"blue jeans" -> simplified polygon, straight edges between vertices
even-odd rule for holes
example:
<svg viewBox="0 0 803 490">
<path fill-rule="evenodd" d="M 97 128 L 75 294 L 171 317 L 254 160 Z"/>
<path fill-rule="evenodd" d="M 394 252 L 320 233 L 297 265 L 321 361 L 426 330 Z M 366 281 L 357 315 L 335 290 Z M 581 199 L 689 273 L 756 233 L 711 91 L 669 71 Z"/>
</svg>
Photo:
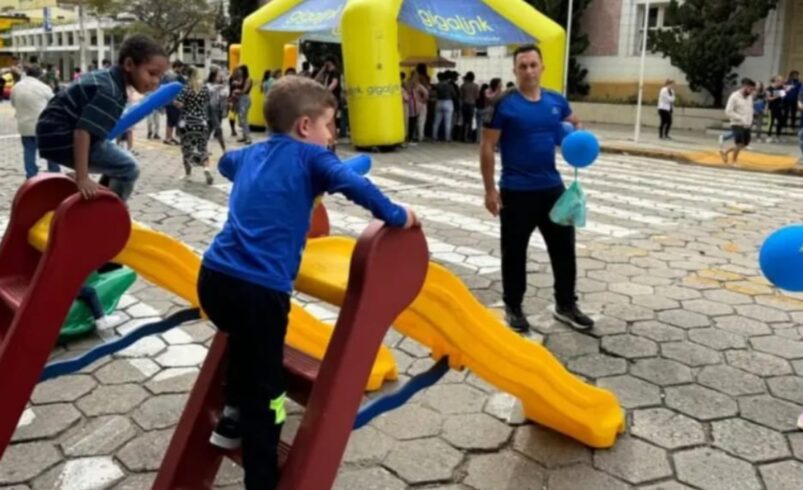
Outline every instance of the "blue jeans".
<svg viewBox="0 0 803 490">
<path fill-rule="evenodd" d="M 250 95 L 240 95 L 238 102 L 238 115 L 243 135 L 243 139 L 250 140 L 250 129 L 248 121 L 248 113 L 250 109 L 251 105 L 251 100 Z"/>
<path fill-rule="evenodd" d="M 21 136 L 24 153 L 24 164 L 26 176 L 27 179 L 34 177 L 38 174 L 37 157 L 37 144 L 35 136 Z M 59 165 L 54 162 L 47 160 L 47 167 L 48 171 L 58 173 L 60 169 Z"/>
<path fill-rule="evenodd" d="M 438 139 L 438 133 L 442 122 L 444 123 L 445 129 L 444 140 L 451 143 L 452 137 L 452 130 L 454 110 L 454 104 L 452 100 L 437 100 L 436 111 L 433 126 L 433 132 L 432 137 L 436 142 Z"/>
<path fill-rule="evenodd" d="M 109 141 L 105 141 L 94 144 L 90 149 L 89 162 L 89 173 L 98 173 L 104 176 L 104 180 L 108 179 L 108 188 L 124 201 L 128 200 L 133 191 L 135 183 L 139 176 L 140 172 L 139 166 L 134 156 L 127 150 Z"/>
</svg>

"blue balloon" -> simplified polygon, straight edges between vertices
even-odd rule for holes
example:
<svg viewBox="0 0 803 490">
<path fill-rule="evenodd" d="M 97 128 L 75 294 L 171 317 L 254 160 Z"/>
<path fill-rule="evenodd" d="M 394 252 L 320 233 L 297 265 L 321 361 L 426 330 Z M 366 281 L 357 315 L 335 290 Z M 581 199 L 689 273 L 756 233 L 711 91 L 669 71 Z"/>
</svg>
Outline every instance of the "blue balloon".
<svg viewBox="0 0 803 490">
<path fill-rule="evenodd" d="M 600 146 L 598 140 L 591 132 L 583 130 L 577 130 L 567 136 L 563 141 L 561 146 L 564 159 L 571 165 L 577 168 L 583 168 L 592 164 L 598 156 L 600 151 Z"/>
<path fill-rule="evenodd" d="M 363 154 L 359 154 L 342 161 L 342 163 L 350 167 L 352 171 L 361 175 L 365 175 L 369 173 L 372 165 L 372 158 L 368 155 Z"/>
<path fill-rule="evenodd" d="M 787 291 L 798 292 L 803 291 L 803 225 L 792 225 L 780 229 L 772 233 L 764 242 L 760 250 L 759 259 L 760 268 L 767 279 L 776 286 Z"/>
</svg>

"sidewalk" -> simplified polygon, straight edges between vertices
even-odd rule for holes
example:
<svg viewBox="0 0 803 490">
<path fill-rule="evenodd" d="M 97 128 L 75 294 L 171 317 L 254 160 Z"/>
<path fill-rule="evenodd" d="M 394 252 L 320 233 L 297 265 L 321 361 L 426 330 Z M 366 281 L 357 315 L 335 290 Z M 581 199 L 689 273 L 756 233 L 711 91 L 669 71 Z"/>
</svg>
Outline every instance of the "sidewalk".
<svg viewBox="0 0 803 490">
<path fill-rule="evenodd" d="M 751 151 L 743 151 L 736 166 L 726 165 L 721 161 L 717 136 L 703 132 L 679 131 L 672 130 L 671 134 L 672 140 L 660 140 L 657 135 L 657 129 L 644 127 L 638 144 L 633 141 L 634 128 L 630 126 L 595 124 L 589 123 L 588 128 L 600 138 L 603 152 L 627 154 L 666 159 L 692 164 L 718 167 L 737 168 L 743 170 L 803 175 L 803 166 L 799 165 L 801 158 L 798 138 L 789 136 L 784 144 L 755 142 L 751 146 Z"/>
</svg>

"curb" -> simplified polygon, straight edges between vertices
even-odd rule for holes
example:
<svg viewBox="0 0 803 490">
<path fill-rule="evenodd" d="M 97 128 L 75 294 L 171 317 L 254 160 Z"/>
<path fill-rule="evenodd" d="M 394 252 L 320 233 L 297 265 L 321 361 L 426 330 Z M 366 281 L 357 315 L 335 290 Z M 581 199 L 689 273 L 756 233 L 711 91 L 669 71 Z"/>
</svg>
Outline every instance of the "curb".
<svg viewBox="0 0 803 490">
<path fill-rule="evenodd" d="M 797 165 L 788 168 L 774 169 L 749 168 L 749 167 L 702 164 L 689 157 L 686 153 L 680 151 L 666 150 L 656 150 L 640 148 L 602 145 L 601 152 L 611 154 L 618 154 L 660 159 L 671 160 L 684 164 L 698 166 L 708 168 L 719 168 L 724 169 L 760 173 L 765 173 L 787 175 L 803 176 L 803 166 Z"/>
</svg>

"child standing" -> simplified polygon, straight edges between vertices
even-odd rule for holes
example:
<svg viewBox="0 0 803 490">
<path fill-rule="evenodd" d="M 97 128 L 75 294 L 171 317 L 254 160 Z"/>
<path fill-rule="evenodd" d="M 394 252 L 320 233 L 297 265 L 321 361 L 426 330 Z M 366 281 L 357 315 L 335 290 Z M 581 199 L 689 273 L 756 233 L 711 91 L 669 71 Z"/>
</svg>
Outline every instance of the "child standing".
<svg viewBox="0 0 803 490">
<path fill-rule="evenodd" d="M 246 489 L 266 490 L 275 488 L 278 480 L 277 449 L 284 418 L 285 382 L 283 378 L 283 350 L 293 284 L 298 272 L 315 197 L 325 192 L 340 192 L 391 226 L 405 228 L 417 225 L 417 219 L 411 211 L 393 203 L 368 180 L 347 168 L 326 147 L 334 137 L 332 131 L 337 102 L 330 91 L 310 79 L 299 77 L 285 77 L 274 85 L 264 106 L 264 114 L 272 135 L 269 140 L 227 153 L 220 160 L 219 171 L 233 183 L 227 222 L 204 256 L 198 282 L 198 290 L 201 306 L 215 326 L 230 336 L 224 411 L 209 442 L 225 449 L 237 448 L 242 441 Z"/>
<path fill-rule="evenodd" d="M 131 153 L 106 140 L 107 135 L 117 123 L 127 102 L 127 87 L 132 87 L 140 93 L 147 93 L 157 88 L 161 77 L 169 65 L 164 48 L 149 37 L 142 35 L 133 35 L 124 41 L 119 52 L 118 64 L 106 70 L 95 71 L 80 78 L 53 98 L 39 119 L 36 130 L 38 147 L 42 157 L 75 170 L 78 189 L 84 198 L 89 199 L 97 194 L 99 185 L 90 178 L 89 173 L 100 173 L 108 180 L 110 189 L 125 201 L 130 197 L 139 174 L 139 165 Z"/>
</svg>

